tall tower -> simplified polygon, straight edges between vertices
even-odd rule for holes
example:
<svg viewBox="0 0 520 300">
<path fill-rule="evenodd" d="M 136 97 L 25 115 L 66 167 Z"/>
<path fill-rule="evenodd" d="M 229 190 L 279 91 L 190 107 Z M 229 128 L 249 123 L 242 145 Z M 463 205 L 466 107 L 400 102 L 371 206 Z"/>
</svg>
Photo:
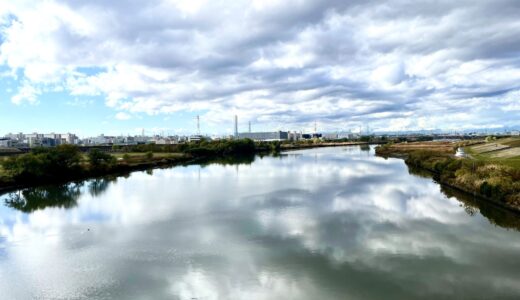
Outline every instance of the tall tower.
<svg viewBox="0 0 520 300">
<path fill-rule="evenodd" d="M 248 126 L 249 124 L 248 128 L 249 126 L 248 130 L 249 128 L 249 133 L 251 133 L 251 121 L 249 121 Z"/>
<path fill-rule="evenodd" d="M 200 118 L 198 114 L 197 117 L 197 135 L 200 135 Z"/>
<path fill-rule="evenodd" d="M 237 140 L 238 138 L 238 117 L 239 116 L 235 115 L 235 124 L 234 122 L 235 127 L 235 131 L 234 135 Z"/>
<path fill-rule="evenodd" d="M 315 120 L 314 125 L 314 133 L 317 133 L 317 123 Z"/>
</svg>

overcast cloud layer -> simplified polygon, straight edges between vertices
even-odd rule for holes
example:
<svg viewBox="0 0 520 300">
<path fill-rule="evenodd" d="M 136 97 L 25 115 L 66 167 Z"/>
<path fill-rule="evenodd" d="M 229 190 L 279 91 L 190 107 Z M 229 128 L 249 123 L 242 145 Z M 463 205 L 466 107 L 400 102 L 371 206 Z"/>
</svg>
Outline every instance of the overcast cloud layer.
<svg viewBox="0 0 520 300">
<path fill-rule="evenodd" d="M 73 97 L 100 96 L 119 118 L 126 119 L 143 114 L 163 115 L 188 110 L 205 111 L 202 117 L 211 124 L 228 123 L 236 112 L 241 119 L 276 127 L 309 128 L 316 119 L 324 129 L 352 129 L 369 122 L 373 129 L 388 130 L 520 126 L 520 0 L 431 1 L 309 0 L 236 0 L 230 1 L 181 0 L 115 1 L 95 0 L 45 1 L 5 0 L 0 3 L 1 36 L 0 61 L 8 71 L 4 76 L 15 76 L 20 84 L 12 99 L 13 105 L 37 104 L 39 95 L 61 89 Z"/>
</svg>

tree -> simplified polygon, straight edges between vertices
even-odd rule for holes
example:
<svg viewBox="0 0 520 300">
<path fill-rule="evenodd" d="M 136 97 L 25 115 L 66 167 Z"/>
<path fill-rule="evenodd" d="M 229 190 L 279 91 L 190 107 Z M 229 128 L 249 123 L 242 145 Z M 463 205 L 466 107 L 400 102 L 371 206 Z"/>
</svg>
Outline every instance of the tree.
<svg viewBox="0 0 520 300">
<path fill-rule="evenodd" d="M 92 149 L 88 154 L 90 165 L 92 169 L 101 169 L 111 167 L 114 163 L 115 165 L 115 159 L 113 156 L 98 149 Z"/>
<path fill-rule="evenodd" d="M 48 152 L 49 162 L 56 168 L 60 171 L 64 171 L 73 169 L 78 166 L 81 159 L 81 154 L 77 146 L 71 145 L 65 144 L 67 145 L 61 145 L 55 148 Z"/>
<path fill-rule="evenodd" d="M 18 156 L 13 156 L 2 163 L 3 167 L 10 176 L 26 181 L 62 178 L 75 174 L 81 171 L 80 164 L 81 158 L 81 154 L 78 148 L 72 145 L 61 145 L 55 148 L 37 148 L 27 154 Z"/>
</svg>

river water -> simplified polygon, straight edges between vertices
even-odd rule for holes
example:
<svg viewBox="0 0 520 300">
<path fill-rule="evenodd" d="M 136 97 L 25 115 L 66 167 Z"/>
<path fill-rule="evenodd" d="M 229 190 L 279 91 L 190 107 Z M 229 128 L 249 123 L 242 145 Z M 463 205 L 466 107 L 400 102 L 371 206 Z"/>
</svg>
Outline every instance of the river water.
<svg viewBox="0 0 520 300">
<path fill-rule="evenodd" d="M 268 156 L 206 165 L 195 165 L 132 173 L 124 177 L 110 177 L 73 184 L 25 190 L 0 196 L 0 299 L 358 299 L 520 299 L 520 217 L 508 212 L 442 188 L 425 174 L 408 170 L 403 160 L 375 158 L 373 148 L 356 147 L 324 148 L 289 152 L 277 157 Z"/>
</svg>

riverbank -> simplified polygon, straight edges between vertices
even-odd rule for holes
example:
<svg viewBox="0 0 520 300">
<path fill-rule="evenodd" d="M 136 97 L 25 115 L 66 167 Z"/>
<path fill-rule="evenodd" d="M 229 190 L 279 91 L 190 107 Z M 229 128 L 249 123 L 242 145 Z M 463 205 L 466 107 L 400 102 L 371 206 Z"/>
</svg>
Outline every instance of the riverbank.
<svg viewBox="0 0 520 300">
<path fill-rule="evenodd" d="M 202 159 L 188 156 L 179 156 L 181 157 L 157 158 L 144 161 L 124 162 L 120 162 L 106 169 L 100 170 L 86 168 L 81 172 L 70 174 L 66 177 L 35 181 L 22 181 L 11 178 L 5 178 L 0 179 L 0 193 L 4 193 L 24 188 L 33 187 L 51 184 L 61 184 L 69 182 L 80 181 L 86 180 L 109 175 L 123 175 L 135 171 L 139 171 L 156 168 L 186 165 L 197 162 L 197 161 Z"/>
<path fill-rule="evenodd" d="M 0 194 L 23 188 L 52 184 L 58 184 L 89 179 L 109 175 L 125 174 L 135 171 L 164 167 L 171 167 L 198 163 L 203 164 L 215 162 L 224 163 L 252 163 L 254 155 L 320 147 L 333 147 L 359 145 L 368 145 L 368 142 L 301 142 L 291 143 L 269 142 L 254 142 L 250 140 L 241 140 L 239 141 L 226 141 L 171 145 L 141 145 L 113 147 L 110 152 L 105 152 L 95 149 L 87 153 L 81 153 L 77 147 L 68 145 L 47 149 L 36 149 L 31 153 L 8 157 L 0 158 Z"/>
<path fill-rule="evenodd" d="M 361 146 L 365 145 L 367 146 L 371 144 L 382 144 L 380 143 L 358 142 L 320 142 L 318 143 L 289 143 L 281 144 L 280 146 L 280 150 L 284 151 L 297 150 L 317 148 L 324 147 L 333 147 L 354 146 L 358 145 Z"/>
<path fill-rule="evenodd" d="M 383 157 L 395 157 L 405 159 L 406 165 L 426 170 L 432 173 L 434 179 L 440 183 L 500 205 L 511 210 L 520 212 L 520 168 L 515 164 L 510 164 L 506 161 L 497 161 L 482 159 L 477 159 L 473 157 L 455 157 L 455 151 L 461 147 L 471 154 L 473 147 L 480 147 L 490 142 L 480 141 L 462 142 L 434 142 L 422 143 L 390 144 L 376 148 L 376 154 Z"/>
<path fill-rule="evenodd" d="M 36 148 L 29 153 L 0 159 L 0 192 L 5 192 L 21 188 L 78 181 L 108 175 L 126 173 L 133 171 L 161 167 L 165 167 L 195 163 L 205 163 L 215 160 L 225 160 L 230 157 L 239 159 L 243 157 L 254 157 L 255 153 L 276 149 L 278 145 L 262 143 L 258 145 L 250 140 L 242 140 L 238 141 L 223 141 L 163 146 L 159 145 L 141 145 L 129 146 L 119 149 L 113 149 L 110 153 L 95 149 L 87 153 L 82 153 L 79 148 L 72 145 L 63 145 L 53 148 Z"/>
</svg>

